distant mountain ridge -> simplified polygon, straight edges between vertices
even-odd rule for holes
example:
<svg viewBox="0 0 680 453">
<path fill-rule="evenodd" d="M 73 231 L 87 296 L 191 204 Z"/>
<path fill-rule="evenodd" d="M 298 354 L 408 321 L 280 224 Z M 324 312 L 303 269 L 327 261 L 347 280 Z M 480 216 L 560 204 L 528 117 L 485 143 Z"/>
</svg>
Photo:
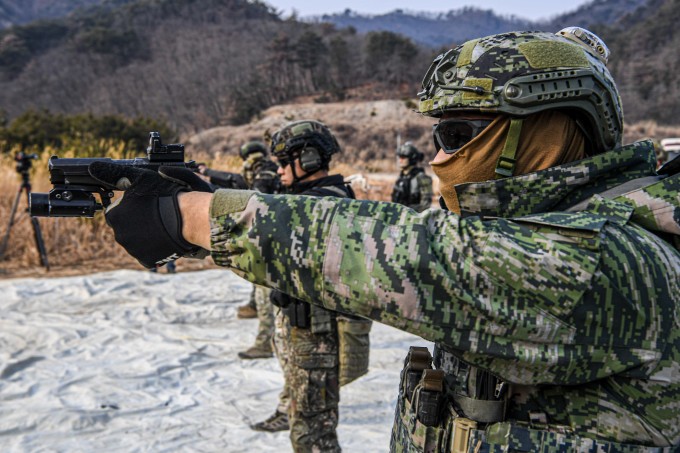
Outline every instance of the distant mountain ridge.
<svg viewBox="0 0 680 453">
<path fill-rule="evenodd" d="M 331 23 L 339 27 L 352 27 L 361 33 L 384 30 L 408 36 L 416 42 L 434 48 L 468 40 L 473 37 L 498 33 L 504 31 L 531 28 L 533 22 L 513 16 L 506 17 L 498 15 L 491 10 L 487 10 L 474 7 L 465 7 L 460 9 L 442 13 L 406 12 L 400 9 L 380 15 L 362 15 L 348 9 L 341 14 L 324 15 L 314 20 Z"/>
<path fill-rule="evenodd" d="M 463 42 L 474 38 L 508 31 L 534 29 L 549 31 L 557 31 L 567 26 L 591 27 L 600 24 L 616 24 L 645 4 L 647 0 L 593 0 L 576 9 L 545 21 L 532 21 L 522 18 L 522 11 L 517 11 L 516 15 L 506 16 L 497 14 L 491 10 L 474 7 L 466 7 L 441 13 L 432 13 L 409 11 L 398 9 L 384 14 L 374 15 L 362 15 L 348 9 L 341 13 L 323 15 L 310 20 L 332 23 L 339 27 L 352 27 L 361 33 L 384 30 L 402 34 L 409 37 L 418 43 L 435 48 Z"/>
<path fill-rule="evenodd" d="M 627 121 L 654 120 L 676 125 L 680 116 L 680 33 L 680 0 L 596 0 L 542 25 L 511 17 L 499 18 L 492 12 L 471 8 L 440 14 L 394 12 L 389 17 L 401 24 L 399 30 L 358 32 L 356 26 L 285 18 L 265 2 L 254 0 L 100 0 L 91 0 L 86 12 L 62 11 L 68 16 L 0 29 L 0 119 L 10 121 L 30 109 L 69 114 L 88 112 L 96 115 L 117 114 L 131 119 L 142 115 L 165 119 L 179 132 L 186 133 L 231 123 L 248 123 L 269 106 L 298 102 L 302 98 L 319 103 L 350 100 L 404 99 L 412 102 L 425 69 L 440 50 L 469 38 L 521 28 L 557 30 L 567 24 L 585 26 L 602 37 L 613 52 L 608 65 L 619 86 Z M 419 27 L 447 42 L 433 47 L 414 44 L 408 33 Z M 19 11 L 21 5 L 33 8 L 42 0 L 0 0 L 2 11 Z M 346 19 L 366 20 L 350 12 L 341 14 Z M 472 36 L 453 35 L 457 29 Z M 435 26 L 441 23 L 447 25 L 438 32 Z M 64 5 L 66 0 L 53 0 L 54 4 Z M 83 7 L 86 0 L 72 0 Z M 473 23 L 472 17 L 484 19 Z"/>
<path fill-rule="evenodd" d="M 648 0 L 593 0 L 572 11 L 561 14 L 549 20 L 537 22 L 523 19 L 521 10 L 514 15 L 499 15 L 492 10 L 469 6 L 445 12 L 426 12 L 398 9 L 384 14 L 372 15 L 363 15 L 348 9 L 341 13 L 330 14 L 302 19 L 306 21 L 312 21 L 332 23 L 338 27 L 351 27 L 362 33 L 373 31 L 389 31 L 407 36 L 417 43 L 435 48 L 461 42 L 476 37 L 514 30 L 539 28 L 549 31 L 556 31 L 566 26 L 577 25 L 586 27 L 598 24 L 615 24 L 635 11 Z M 64 17 L 76 10 L 99 5 L 113 7 L 134 2 L 134 0 L 0 0 L 0 29 L 29 23 L 37 20 Z"/>
<path fill-rule="evenodd" d="M 37 20 L 57 18 L 65 16 L 79 8 L 101 4 L 108 0 L 0 0 L 0 29 L 16 25 L 26 24 Z"/>
</svg>

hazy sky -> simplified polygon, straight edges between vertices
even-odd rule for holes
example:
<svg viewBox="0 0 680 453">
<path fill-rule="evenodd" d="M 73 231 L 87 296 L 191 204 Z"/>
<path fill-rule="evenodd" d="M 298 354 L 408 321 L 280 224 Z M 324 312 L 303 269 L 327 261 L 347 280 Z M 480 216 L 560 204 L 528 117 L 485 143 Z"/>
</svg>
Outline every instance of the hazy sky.
<svg viewBox="0 0 680 453">
<path fill-rule="evenodd" d="M 532 20 L 548 18 L 561 13 L 571 11 L 591 0 L 575 0 L 568 2 L 562 2 L 547 0 L 463 0 L 444 1 L 424 0 L 413 1 L 395 0 L 344 0 L 332 2 L 324 2 L 317 0 L 264 0 L 269 4 L 289 14 L 294 8 L 300 16 L 317 15 L 328 13 L 341 12 L 348 8 L 361 13 L 374 14 L 384 13 L 398 9 L 433 12 L 443 12 L 467 6 L 474 6 L 485 9 L 491 9 L 499 14 L 516 16 Z"/>
</svg>

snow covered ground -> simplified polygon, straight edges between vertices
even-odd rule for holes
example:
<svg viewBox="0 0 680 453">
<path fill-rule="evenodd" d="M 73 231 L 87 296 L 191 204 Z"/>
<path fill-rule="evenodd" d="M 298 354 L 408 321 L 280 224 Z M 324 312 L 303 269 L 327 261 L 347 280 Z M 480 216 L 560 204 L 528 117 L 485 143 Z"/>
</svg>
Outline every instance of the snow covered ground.
<svg viewBox="0 0 680 453">
<path fill-rule="evenodd" d="M 138 271 L 123 270 L 78 277 L 0 280 L 0 452 L 162 452 L 181 451 L 218 452 L 291 452 L 287 431 L 274 434 L 254 432 L 247 426 L 272 414 L 283 382 L 277 359 L 242 361 L 235 355 L 252 344 L 258 321 L 236 319 L 236 307 L 247 300 L 252 285 L 226 270 L 210 270 L 169 275 Z M 432 346 L 419 338 L 379 324 L 373 324 L 370 373 L 341 390 L 339 436 L 344 452 L 387 452 L 401 364 L 410 345 Z"/>
</svg>

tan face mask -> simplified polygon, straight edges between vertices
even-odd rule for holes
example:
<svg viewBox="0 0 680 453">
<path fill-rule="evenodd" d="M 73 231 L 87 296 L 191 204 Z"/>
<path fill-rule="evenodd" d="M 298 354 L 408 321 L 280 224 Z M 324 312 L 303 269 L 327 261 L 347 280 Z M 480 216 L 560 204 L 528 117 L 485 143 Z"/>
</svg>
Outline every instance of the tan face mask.
<svg viewBox="0 0 680 453">
<path fill-rule="evenodd" d="M 558 111 L 545 111 L 528 116 L 523 122 L 516 154 L 516 164 L 513 175 L 525 174 L 581 159 L 585 157 L 584 138 L 575 121 L 568 116 Z M 440 192 L 449 210 L 460 214 L 460 208 L 454 185 L 471 182 L 479 182 L 496 179 L 496 164 L 505 144 L 511 120 L 509 116 L 499 116 L 476 137 L 448 157 L 435 163 L 430 161 L 433 171 L 440 179 Z"/>
</svg>

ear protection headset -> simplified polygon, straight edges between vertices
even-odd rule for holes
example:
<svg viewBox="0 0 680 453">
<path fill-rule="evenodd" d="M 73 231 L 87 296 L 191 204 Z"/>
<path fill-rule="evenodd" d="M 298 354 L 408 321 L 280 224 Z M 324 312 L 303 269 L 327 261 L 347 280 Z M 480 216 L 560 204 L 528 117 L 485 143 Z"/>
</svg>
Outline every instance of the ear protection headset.
<svg viewBox="0 0 680 453">
<path fill-rule="evenodd" d="M 312 147 L 305 147 L 300 153 L 300 167 L 307 173 L 313 173 L 321 169 L 323 165 L 323 160 L 320 152 L 316 148 Z"/>
</svg>

